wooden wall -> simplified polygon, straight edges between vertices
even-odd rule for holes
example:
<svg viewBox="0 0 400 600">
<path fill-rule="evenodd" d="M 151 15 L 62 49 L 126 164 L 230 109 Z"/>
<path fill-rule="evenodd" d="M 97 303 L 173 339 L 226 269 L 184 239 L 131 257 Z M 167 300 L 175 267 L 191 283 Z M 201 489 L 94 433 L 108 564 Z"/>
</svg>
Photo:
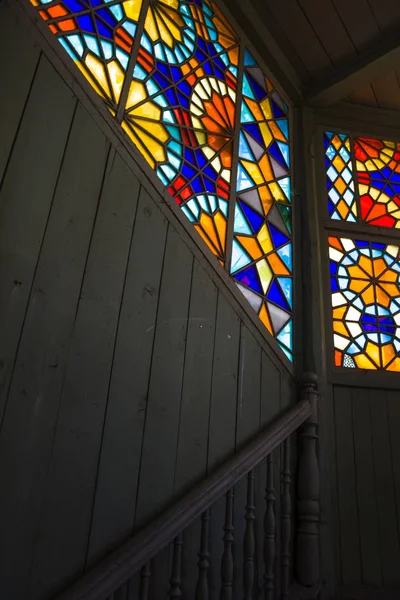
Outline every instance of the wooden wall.
<svg viewBox="0 0 400 600">
<path fill-rule="evenodd" d="M 263 346 L 236 311 L 227 291 L 218 287 L 181 226 L 168 220 L 155 201 L 33 40 L 31 25 L 11 10 L 11 2 L 0 3 L 0 277 L 0 597 L 9 600 L 37 600 L 51 597 L 166 505 L 242 445 L 295 398 L 290 376 L 278 370 Z"/>
<path fill-rule="evenodd" d="M 334 439 L 331 448 L 332 468 L 330 481 L 333 513 L 333 528 L 336 534 L 337 554 L 337 580 L 341 597 L 352 598 L 400 598 L 400 540 L 399 536 L 400 512 L 400 392 L 396 390 L 358 388 L 335 385 L 326 404 L 332 407 L 330 416 Z M 397 590 L 397 595 L 391 595 L 390 590 Z"/>
</svg>

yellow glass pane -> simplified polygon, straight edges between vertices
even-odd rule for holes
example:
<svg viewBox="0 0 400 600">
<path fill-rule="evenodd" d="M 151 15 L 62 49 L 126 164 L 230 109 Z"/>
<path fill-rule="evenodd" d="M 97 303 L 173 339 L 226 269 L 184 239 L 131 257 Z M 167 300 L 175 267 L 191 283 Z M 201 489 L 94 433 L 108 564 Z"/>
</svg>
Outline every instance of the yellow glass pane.
<svg viewBox="0 0 400 600">
<path fill-rule="evenodd" d="M 104 90 L 109 98 L 111 98 L 111 94 L 106 75 L 103 63 L 95 56 L 89 53 L 85 59 L 85 63 L 87 67 L 90 71 L 95 79 L 100 85 Z"/>
<path fill-rule="evenodd" d="M 371 285 L 361 294 L 363 302 L 367 305 L 373 304 L 375 301 L 375 297 L 374 290 L 372 285 Z"/>
<path fill-rule="evenodd" d="M 400 372 L 400 358 L 396 358 L 387 368 L 388 371 Z"/>
<path fill-rule="evenodd" d="M 264 116 L 267 120 L 272 119 L 273 119 L 273 115 L 270 103 L 269 98 L 265 98 L 260 104 Z"/>
<path fill-rule="evenodd" d="M 251 162 L 245 160 L 241 160 L 241 162 L 243 166 L 247 171 L 250 175 L 255 183 L 258 185 L 264 183 L 264 179 L 262 175 L 260 170 L 257 165 Z"/>
<path fill-rule="evenodd" d="M 374 260 L 373 264 L 375 277 L 379 277 L 385 270 L 387 266 L 385 262 L 382 258 L 379 258 Z"/>
<path fill-rule="evenodd" d="M 268 148 L 272 141 L 273 141 L 273 137 L 271 132 L 267 124 L 268 123 L 263 122 L 259 124 L 265 147 Z"/>
<path fill-rule="evenodd" d="M 126 106 L 127 110 L 133 107 L 140 102 L 144 100 L 147 96 L 145 85 L 137 81 L 133 81 L 130 86 Z"/>
<path fill-rule="evenodd" d="M 271 335 L 273 335 L 273 331 L 270 319 L 268 313 L 264 304 L 263 304 L 262 308 L 259 314 L 259 317 Z"/>
<path fill-rule="evenodd" d="M 271 238 L 268 230 L 266 224 L 264 224 L 259 232 L 257 236 L 258 241 L 260 244 L 263 250 L 264 254 L 267 254 L 273 250 L 273 246 Z"/>
<path fill-rule="evenodd" d="M 334 332 L 344 336 L 345 337 L 349 337 L 349 334 L 345 326 L 342 321 L 334 321 L 334 325 L 333 326 Z"/>
<path fill-rule="evenodd" d="M 243 236 L 237 236 L 237 238 L 240 243 L 246 250 L 254 261 L 262 257 L 263 254 L 258 243 L 255 238 L 251 237 Z"/>
<path fill-rule="evenodd" d="M 377 286 L 376 289 L 376 301 L 380 304 L 387 308 L 389 307 L 391 299 L 389 295 L 379 286 Z"/>
<path fill-rule="evenodd" d="M 340 155 L 336 155 L 336 156 L 332 162 L 333 165 L 340 174 L 346 165 L 344 161 L 343 160 Z"/>
<path fill-rule="evenodd" d="M 90 75 L 84 67 L 82 63 L 78 62 L 75 62 L 76 65 L 87 80 L 100 97 L 101 97 L 106 100 L 106 97 L 104 93 L 97 84 L 96 80 Z"/>
<path fill-rule="evenodd" d="M 145 31 L 152 41 L 156 41 L 157 40 L 159 36 L 155 17 L 153 13 L 152 7 L 150 5 L 148 12 L 146 16 L 145 25 Z"/>
<path fill-rule="evenodd" d="M 363 255 L 360 256 L 359 263 L 360 267 L 370 276 L 372 277 L 373 275 L 373 268 L 371 259 Z"/>
<path fill-rule="evenodd" d="M 218 256 L 219 254 L 217 250 L 205 233 L 202 228 L 198 225 L 193 226 L 195 229 L 204 241 L 215 256 Z"/>
<path fill-rule="evenodd" d="M 265 295 L 269 288 L 273 275 L 269 266 L 265 259 L 261 260 L 256 265 L 263 289 Z"/>
<path fill-rule="evenodd" d="M 340 200 L 340 201 L 336 207 L 336 208 L 338 211 L 343 220 L 346 220 L 347 217 L 350 209 L 349 208 L 347 204 L 346 204 L 344 200 Z"/>
<path fill-rule="evenodd" d="M 275 139 L 280 141 L 287 142 L 287 140 L 282 132 L 275 122 L 276 121 L 269 121 L 268 123 L 271 130 L 272 134 Z"/>
<path fill-rule="evenodd" d="M 220 245 L 223 251 L 225 250 L 226 238 L 227 221 L 226 220 L 222 213 L 218 211 L 214 216 L 214 220 L 216 228 L 217 228 L 218 236 L 220 241 Z"/>
<path fill-rule="evenodd" d="M 370 277 L 357 265 L 353 265 L 348 267 L 348 271 L 351 278 L 356 278 L 358 279 L 370 281 Z"/>
<path fill-rule="evenodd" d="M 383 368 L 384 367 L 385 369 L 387 365 L 392 361 L 396 354 L 394 348 L 392 344 L 387 344 L 381 347 Z"/>
<path fill-rule="evenodd" d="M 395 282 L 398 280 L 399 274 L 395 271 L 391 269 L 389 269 L 380 277 L 380 281 L 389 282 Z"/>
<path fill-rule="evenodd" d="M 366 280 L 355 279 L 351 279 L 349 287 L 352 292 L 358 293 L 362 292 L 367 286 L 371 285 L 370 281 Z"/>
<path fill-rule="evenodd" d="M 380 284 L 379 284 L 385 292 L 389 295 L 393 297 L 397 297 L 400 296 L 400 291 L 398 285 L 390 283 L 380 282 Z"/>
<path fill-rule="evenodd" d="M 277 254 L 274 253 L 270 255 L 269 254 L 268 259 L 269 263 L 275 275 L 283 276 L 291 274 Z"/>
<path fill-rule="evenodd" d="M 107 66 L 111 83 L 113 90 L 115 99 L 118 104 L 121 92 L 125 76 L 124 72 L 122 70 L 117 61 L 110 61 Z"/>
<path fill-rule="evenodd" d="M 333 310 L 333 318 L 336 319 L 342 319 L 347 309 L 347 308 L 346 304 L 345 306 L 341 306 L 334 309 Z"/>
<path fill-rule="evenodd" d="M 124 130 L 142 154 L 152 169 L 154 169 L 156 164 L 152 156 L 150 155 L 145 147 L 126 121 L 123 121 L 121 124 Z"/>
<path fill-rule="evenodd" d="M 364 354 L 360 354 L 362 355 L 354 356 L 354 360 L 357 366 L 358 367 L 362 369 L 376 370 L 377 366 L 372 363 Z"/>
<path fill-rule="evenodd" d="M 335 187 L 338 192 L 341 197 L 345 191 L 347 187 L 347 186 L 344 180 L 340 177 L 336 180 L 335 185 Z"/>
<path fill-rule="evenodd" d="M 142 0 L 126 0 L 123 4 L 125 12 L 128 18 L 133 20 L 134 21 L 138 21 L 139 19 L 140 12 L 142 5 Z"/>
<path fill-rule="evenodd" d="M 264 117 L 262 111 L 261 111 L 259 103 L 256 102 L 248 98 L 245 98 L 245 101 L 250 111 L 253 115 L 257 121 L 263 121 Z"/>
<path fill-rule="evenodd" d="M 259 163 L 264 179 L 267 182 L 272 181 L 275 177 L 275 176 L 272 170 L 269 159 L 267 155 L 264 155 L 261 159 Z M 264 183 L 264 181 L 261 182 Z"/>
<path fill-rule="evenodd" d="M 269 188 L 272 195 L 275 200 L 287 203 L 288 199 L 283 191 L 279 185 L 278 182 L 273 182 L 269 184 Z"/>
<path fill-rule="evenodd" d="M 216 233 L 213 220 L 211 216 L 203 212 L 200 218 L 200 224 L 201 226 L 217 249 L 218 248 L 222 252 L 222 248 L 220 247 L 219 240 Z"/>
<path fill-rule="evenodd" d="M 161 125 L 152 124 L 152 130 L 149 126 L 149 130 L 155 137 L 150 136 L 144 131 L 140 128 L 139 128 L 134 124 L 131 125 L 139 139 L 141 140 L 151 156 L 158 162 L 166 162 L 166 157 L 165 150 L 164 146 L 157 141 L 157 132 L 159 129 L 160 135 L 163 128 Z"/>
<path fill-rule="evenodd" d="M 367 355 L 376 365 L 381 366 L 381 361 L 380 346 L 371 342 L 368 342 L 366 348 L 366 353 Z"/>
</svg>

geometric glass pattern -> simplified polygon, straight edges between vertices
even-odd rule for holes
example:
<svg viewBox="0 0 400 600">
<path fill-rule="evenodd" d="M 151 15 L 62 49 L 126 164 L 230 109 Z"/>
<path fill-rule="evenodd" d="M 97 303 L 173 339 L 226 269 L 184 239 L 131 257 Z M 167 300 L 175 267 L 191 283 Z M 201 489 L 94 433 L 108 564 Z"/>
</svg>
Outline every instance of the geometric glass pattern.
<svg viewBox="0 0 400 600">
<path fill-rule="evenodd" d="M 361 215 L 364 221 L 372 225 L 396 228 L 400 228 L 400 143 L 359 137 L 354 140 L 354 150 L 356 162 L 359 190 Z"/>
<path fill-rule="evenodd" d="M 292 275 L 291 186 L 288 107 L 262 69 L 213 0 L 29 0 L 125 133 L 181 209 L 216 258 L 230 273 L 238 287 L 288 358 L 292 360 L 292 324 L 293 308 Z"/>
<path fill-rule="evenodd" d="M 343 220 L 351 222 L 356 222 L 357 218 L 357 207 L 354 190 L 354 183 L 350 143 L 349 137 L 345 134 L 341 134 L 330 132 L 324 132 L 325 165 L 327 180 L 328 202 L 329 215 L 332 220 Z"/>
<path fill-rule="evenodd" d="M 327 178 L 328 210 L 331 219 L 365 223 L 370 225 L 393 228 L 400 228 L 400 143 L 364 137 L 352 137 L 343 133 L 324 132 L 325 165 Z M 355 173 L 352 167 L 352 159 L 355 163 Z"/>
<path fill-rule="evenodd" d="M 237 178 L 233 244 L 230 270 L 238 286 L 271 334 L 275 336 L 283 351 L 292 361 L 292 313 L 293 295 L 290 192 L 290 166 L 288 109 L 270 81 L 264 74 L 250 52 L 246 50 L 242 85 L 241 124 L 238 154 L 239 158 Z"/>
<path fill-rule="evenodd" d="M 393 245 L 346 238 L 329 237 L 329 249 L 335 356 L 335 366 L 373 370 L 400 371 L 400 247 Z"/>
</svg>

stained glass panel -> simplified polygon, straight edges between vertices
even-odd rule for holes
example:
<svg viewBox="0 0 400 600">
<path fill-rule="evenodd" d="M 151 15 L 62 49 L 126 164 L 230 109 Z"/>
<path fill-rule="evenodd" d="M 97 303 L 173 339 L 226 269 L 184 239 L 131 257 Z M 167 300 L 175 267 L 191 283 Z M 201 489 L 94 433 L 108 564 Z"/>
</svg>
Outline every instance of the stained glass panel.
<svg viewBox="0 0 400 600">
<path fill-rule="evenodd" d="M 331 284 L 335 358 L 335 366 L 376 370 L 400 371 L 400 250 L 398 246 L 346 238 L 329 237 L 330 274 Z"/>
<path fill-rule="evenodd" d="M 325 163 L 328 197 L 328 209 L 330 218 L 334 220 L 343 220 L 352 222 L 356 222 L 357 218 L 357 204 L 356 204 L 351 152 L 349 135 L 330 132 L 325 132 L 324 137 Z"/>
<path fill-rule="evenodd" d="M 143 0 L 116 1 L 110 0 L 30 0 L 31 4 L 38 8 L 38 12 L 49 28 L 98 94 L 105 102 L 112 114 L 116 114 L 132 48 Z"/>
<path fill-rule="evenodd" d="M 249 51 L 245 52 L 242 86 L 241 123 L 239 143 L 239 160 L 236 187 L 237 195 L 235 209 L 232 257 L 230 270 L 238 286 L 271 334 L 275 336 L 283 351 L 292 361 L 292 306 L 293 302 L 290 188 L 290 162 L 288 108 L 273 85 L 265 75 Z"/>
<path fill-rule="evenodd" d="M 365 222 L 373 225 L 396 228 L 400 228 L 400 143 L 362 137 L 357 137 L 354 142 L 354 151 L 356 159 L 361 215 Z"/>
<path fill-rule="evenodd" d="M 292 265 L 289 126 L 288 107 L 251 53 L 245 49 L 238 35 L 213 0 L 29 0 L 105 104 L 218 260 L 230 272 L 236 284 L 288 358 L 292 361 Z M 232 258 L 227 261 L 227 249 L 232 247 Z"/>
</svg>

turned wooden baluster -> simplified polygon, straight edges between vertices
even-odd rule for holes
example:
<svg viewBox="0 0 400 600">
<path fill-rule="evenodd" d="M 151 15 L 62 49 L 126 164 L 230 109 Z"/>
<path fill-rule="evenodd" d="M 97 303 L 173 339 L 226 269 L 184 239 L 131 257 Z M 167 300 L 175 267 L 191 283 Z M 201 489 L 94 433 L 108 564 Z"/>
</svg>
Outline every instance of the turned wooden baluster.
<svg viewBox="0 0 400 600">
<path fill-rule="evenodd" d="M 245 518 L 246 520 L 246 526 L 243 545 L 243 555 L 244 559 L 243 570 L 244 600 L 252 600 L 254 587 L 254 564 L 255 546 L 254 523 L 255 518 L 254 481 L 254 471 L 250 471 L 247 478 L 247 498 Z"/>
<path fill-rule="evenodd" d="M 275 503 L 274 474 L 273 457 L 271 453 L 267 458 L 267 470 L 266 493 L 265 499 L 266 503 L 266 507 L 264 519 L 264 555 L 265 569 L 264 580 L 265 600 L 273 600 L 274 596 L 274 589 L 275 579 L 274 575 L 275 559 Z"/>
<path fill-rule="evenodd" d="M 151 577 L 150 562 L 147 562 L 143 567 L 141 571 L 140 587 L 139 594 L 139 600 L 148 600 L 149 595 L 150 577 Z"/>
<path fill-rule="evenodd" d="M 208 574 L 209 566 L 209 528 L 210 516 L 209 509 L 203 513 L 201 521 L 201 539 L 198 564 L 199 574 L 196 587 L 195 600 L 208 600 L 209 596 Z"/>
<path fill-rule="evenodd" d="M 281 599 L 288 598 L 290 573 L 290 548 L 291 526 L 291 506 L 290 485 L 291 481 L 290 458 L 290 437 L 283 442 L 283 457 L 282 480 L 281 513 L 281 542 L 282 546 L 281 557 L 282 566 L 281 585 Z"/>
<path fill-rule="evenodd" d="M 307 399 L 310 403 L 312 410 L 312 415 L 300 430 L 300 449 L 297 485 L 297 511 L 298 515 L 296 555 L 296 576 L 299 583 L 305 586 L 314 586 L 319 582 L 320 576 L 319 549 L 320 486 L 319 477 L 319 468 L 317 450 L 318 435 L 317 431 L 318 421 L 318 402 L 319 396 L 317 384 L 317 376 L 313 374 L 307 374 L 303 377 L 302 392 L 302 399 Z"/>
<path fill-rule="evenodd" d="M 173 557 L 172 572 L 170 580 L 170 589 L 168 594 L 170 598 L 179 598 L 182 596 L 181 585 L 181 568 L 182 558 L 183 536 L 181 532 L 175 539 L 173 547 Z"/>
<path fill-rule="evenodd" d="M 233 507 L 234 499 L 234 490 L 230 489 L 226 495 L 226 504 L 225 515 L 224 534 L 223 538 L 224 544 L 224 549 L 221 564 L 221 581 L 222 585 L 220 598 L 223 600 L 232 600 L 233 572 L 234 572 L 233 555 L 232 549 L 234 541 Z"/>
</svg>

